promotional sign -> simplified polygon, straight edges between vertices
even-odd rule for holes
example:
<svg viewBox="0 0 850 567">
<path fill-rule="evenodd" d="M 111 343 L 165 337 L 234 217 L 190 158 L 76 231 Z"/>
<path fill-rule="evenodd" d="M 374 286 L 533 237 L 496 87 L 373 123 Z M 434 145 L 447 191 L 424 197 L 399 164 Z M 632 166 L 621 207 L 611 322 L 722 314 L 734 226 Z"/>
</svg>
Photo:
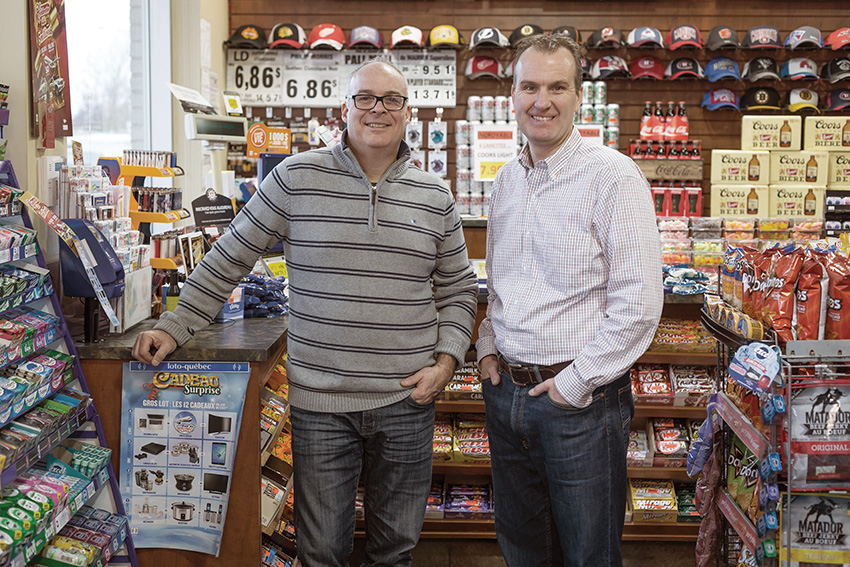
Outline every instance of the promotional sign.
<svg viewBox="0 0 850 567">
<path fill-rule="evenodd" d="M 70 93 L 64 0 L 29 0 L 30 35 L 31 41 L 30 51 L 32 55 L 33 131 L 43 147 L 54 147 L 53 138 L 73 135 Z"/>
<path fill-rule="evenodd" d="M 500 168 L 517 155 L 517 127 L 516 122 L 502 125 L 490 124 L 478 124 L 473 127 L 473 168 L 475 181 L 492 181 Z"/>
<path fill-rule="evenodd" d="M 248 148 L 247 153 L 247 157 L 259 157 L 261 153 L 267 153 L 286 154 L 290 153 L 291 135 L 290 129 L 286 128 L 269 127 L 260 122 L 256 122 L 249 127 L 247 135 Z"/>
<path fill-rule="evenodd" d="M 281 70 L 283 66 L 284 52 L 280 50 L 265 50 L 227 49 L 226 78 L 227 90 L 233 91 L 240 96 L 243 105 L 270 106 L 283 106 L 283 83 Z"/>
<path fill-rule="evenodd" d="M 205 194 L 193 200 L 192 205 L 193 213 L 196 225 L 200 226 L 225 225 L 230 223 L 234 219 L 235 215 L 231 199 L 223 195 L 217 193 L 210 187 Z"/>
<path fill-rule="evenodd" d="M 456 107 L 456 52 L 452 50 L 429 52 L 392 52 L 394 62 L 407 80 L 408 87 L 409 105 L 422 108 L 443 107 Z"/>
<path fill-rule="evenodd" d="M 339 106 L 344 96 L 345 84 L 340 93 L 340 70 L 341 54 L 336 52 L 316 51 L 287 51 L 281 52 L 284 56 L 283 63 L 283 81 L 282 98 L 285 102 L 280 106 L 303 107 L 335 107 Z"/>
<path fill-rule="evenodd" d="M 165 362 L 155 367 L 139 362 L 124 363 L 119 483 L 122 497 L 136 548 L 172 548 L 218 555 L 225 521 L 242 410 L 250 372 L 249 364 L 244 363 Z"/>
</svg>

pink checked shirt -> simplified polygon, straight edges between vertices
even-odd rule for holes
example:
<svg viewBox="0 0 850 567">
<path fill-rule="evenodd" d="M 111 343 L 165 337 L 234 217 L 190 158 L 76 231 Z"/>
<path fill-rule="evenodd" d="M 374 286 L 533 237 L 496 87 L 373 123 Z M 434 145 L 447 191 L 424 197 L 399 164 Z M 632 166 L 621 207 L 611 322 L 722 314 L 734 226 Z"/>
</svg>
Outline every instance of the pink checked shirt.
<svg viewBox="0 0 850 567">
<path fill-rule="evenodd" d="M 615 151 L 583 140 L 575 128 L 557 153 L 532 165 L 528 146 L 497 173 L 490 205 L 487 235 L 487 267 L 489 298 L 487 316 L 480 326 L 477 353 L 479 358 L 500 352 L 510 360 L 528 364 L 549 365 L 575 360 L 554 379 L 559 392 L 573 407 L 587 407 L 596 388 L 616 380 L 645 352 L 654 334 L 663 304 L 661 253 L 655 215 L 648 183 L 633 160 Z"/>
</svg>

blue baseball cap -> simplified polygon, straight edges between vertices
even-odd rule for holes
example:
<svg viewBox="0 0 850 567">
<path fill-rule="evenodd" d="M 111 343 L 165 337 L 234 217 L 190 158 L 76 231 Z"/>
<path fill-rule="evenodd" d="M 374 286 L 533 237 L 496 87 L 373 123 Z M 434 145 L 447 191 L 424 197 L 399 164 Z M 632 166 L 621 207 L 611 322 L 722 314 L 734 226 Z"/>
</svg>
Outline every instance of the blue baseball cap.
<svg viewBox="0 0 850 567">
<path fill-rule="evenodd" d="M 727 89 L 715 89 L 705 93 L 701 105 L 708 110 L 716 110 L 722 108 L 733 108 L 740 111 L 738 95 L 734 91 Z"/>
<path fill-rule="evenodd" d="M 729 57 L 718 57 L 711 60 L 707 65 L 705 69 L 705 73 L 711 83 L 724 78 L 741 79 L 737 63 Z"/>
</svg>

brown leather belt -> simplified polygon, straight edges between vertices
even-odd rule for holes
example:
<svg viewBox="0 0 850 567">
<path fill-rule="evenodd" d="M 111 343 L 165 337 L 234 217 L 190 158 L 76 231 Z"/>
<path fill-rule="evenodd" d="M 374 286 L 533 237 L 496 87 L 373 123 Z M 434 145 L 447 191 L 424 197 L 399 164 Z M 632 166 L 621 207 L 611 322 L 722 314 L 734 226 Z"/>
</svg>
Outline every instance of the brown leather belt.
<svg viewBox="0 0 850 567">
<path fill-rule="evenodd" d="M 532 386 L 541 383 L 549 378 L 553 378 L 573 362 L 570 361 L 548 366 L 508 363 L 500 354 L 498 357 L 500 370 L 504 372 L 510 376 L 514 384 L 518 386 Z"/>
</svg>

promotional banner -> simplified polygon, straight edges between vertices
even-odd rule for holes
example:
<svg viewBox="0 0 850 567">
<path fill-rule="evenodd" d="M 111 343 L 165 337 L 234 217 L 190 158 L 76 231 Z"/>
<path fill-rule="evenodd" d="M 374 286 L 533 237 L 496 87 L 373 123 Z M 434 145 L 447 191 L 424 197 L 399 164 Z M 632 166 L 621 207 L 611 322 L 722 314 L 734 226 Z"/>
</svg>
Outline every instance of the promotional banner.
<svg viewBox="0 0 850 567">
<path fill-rule="evenodd" d="M 165 362 L 155 367 L 139 362 L 124 363 L 123 374 L 122 418 L 119 482 L 123 501 L 130 520 L 130 526 L 136 548 L 173 548 L 218 555 L 225 521 L 241 417 L 250 371 L 247 363 Z"/>
<path fill-rule="evenodd" d="M 50 148 L 55 147 L 55 137 L 72 136 L 73 132 L 71 113 L 69 76 L 65 18 L 64 0 L 29 0 L 30 46 L 32 58 L 33 132 L 37 137 L 41 146 Z"/>
<path fill-rule="evenodd" d="M 513 122 L 506 124 L 478 124 L 473 127 L 473 157 L 474 161 L 473 170 L 475 181 L 492 181 L 501 167 L 517 155 L 517 124 Z"/>
</svg>

